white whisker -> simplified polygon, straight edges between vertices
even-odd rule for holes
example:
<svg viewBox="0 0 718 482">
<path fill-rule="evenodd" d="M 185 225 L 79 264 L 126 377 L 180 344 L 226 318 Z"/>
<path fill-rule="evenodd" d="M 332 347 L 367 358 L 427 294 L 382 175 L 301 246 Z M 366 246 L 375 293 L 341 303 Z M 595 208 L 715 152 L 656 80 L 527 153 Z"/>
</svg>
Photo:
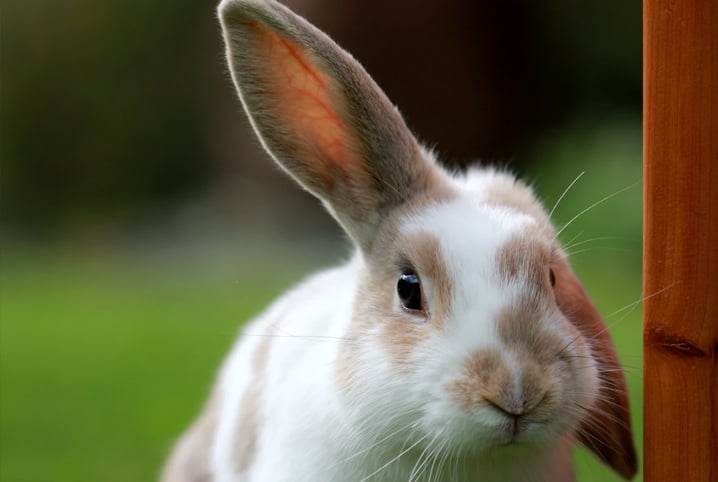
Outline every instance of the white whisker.
<svg viewBox="0 0 718 482">
<path fill-rule="evenodd" d="M 643 181 L 639 180 L 630 185 L 611 194 L 610 194 L 588 206 L 573 217 L 559 230 L 554 237 L 554 240 L 558 238 L 563 231 L 571 225 L 574 221 L 587 212 L 601 204 L 616 196 L 633 188 Z"/>
<path fill-rule="evenodd" d="M 587 244 L 593 242 L 604 240 L 618 240 L 623 239 L 618 237 L 612 237 L 608 236 L 604 237 L 598 237 L 573 243 L 573 241 L 577 239 L 578 236 L 576 236 L 562 247 L 565 250 L 569 250 L 577 246 Z"/>
<path fill-rule="evenodd" d="M 438 432 L 427 445 L 422 452 L 416 462 L 410 474 L 409 478 L 409 482 L 416 480 L 420 476 L 423 471 L 423 468 L 429 460 L 432 451 L 432 446 L 442 432 Z"/>
<path fill-rule="evenodd" d="M 646 300 L 663 293 L 671 288 L 677 284 L 677 281 L 665 287 L 650 294 L 646 295 L 642 295 L 635 301 L 607 315 L 606 314 L 606 319 L 612 317 L 628 309 L 630 309 L 629 313 L 637 306 L 644 302 Z"/>
<path fill-rule="evenodd" d="M 389 434 L 379 440 L 374 442 L 367 447 L 347 457 L 334 465 L 339 465 L 343 463 L 365 454 L 391 438 L 395 436 L 401 432 L 413 426 L 417 426 L 415 421 L 411 421 L 411 422 Z"/>
<path fill-rule="evenodd" d="M 428 438 L 429 434 L 425 434 L 424 436 L 419 439 L 407 448 L 400 452 L 400 453 L 383 465 L 370 474 L 360 480 L 360 482 L 364 482 L 368 480 L 372 477 L 380 472 L 398 460 L 406 453 L 421 443 L 427 438 Z"/>
<path fill-rule="evenodd" d="M 548 217 L 550 220 L 552 216 L 558 206 L 562 200 L 569 191 L 576 183 L 585 173 L 585 171 L 582 171 L 568 186 L 563 192 L 556 202 L 551 210 L 548 215 Z"/>
</svg>

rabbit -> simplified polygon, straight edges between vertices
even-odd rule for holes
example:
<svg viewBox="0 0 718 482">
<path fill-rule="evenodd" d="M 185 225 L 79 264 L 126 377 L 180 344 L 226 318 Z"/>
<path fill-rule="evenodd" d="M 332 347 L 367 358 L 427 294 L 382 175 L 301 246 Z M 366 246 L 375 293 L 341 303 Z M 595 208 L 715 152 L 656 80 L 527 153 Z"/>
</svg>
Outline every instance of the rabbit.
<svg viewBox="0 0 718 482">
<path fill-rule="evenodd" d="M 624 479 L 631 479 L 637 470 L 625 380 L 604 322 L 569 265 L 548 215 L 530 188 L 508 172 L 485 167 L 458 174 L 446 172 L 410 132 L 400 114 L 360 65 L 322 32 L 283 5 L 270 0 L 222 0 L 218 10 L 231 77 L 253 127 L 269 155 L 304 188 L 320 199 L 357 248 L 348 263 L 314 275 L 287 293 L 247 325 L 225 361 L 203 413 L 178 442 L 161 477 L 166 482 L 215 481 L 277 482 L 358 481 L 574 481 L 571 448 L 581 443 Z"/>
</svg>

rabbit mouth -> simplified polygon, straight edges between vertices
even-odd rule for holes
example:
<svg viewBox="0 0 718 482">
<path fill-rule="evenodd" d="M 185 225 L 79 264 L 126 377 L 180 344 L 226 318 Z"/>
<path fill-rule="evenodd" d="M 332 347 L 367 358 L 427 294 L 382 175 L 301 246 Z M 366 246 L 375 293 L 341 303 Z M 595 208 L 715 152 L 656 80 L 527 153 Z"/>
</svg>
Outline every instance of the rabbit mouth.
<svg viewBox="0 0 718 482">
<path fill-rule="evenodd" d="M 501 424 L 498 436 L 498 441 L 499 445 L 509 445 L 519 443 L 525 439 L 530 428 L 529 425 L 531 423 L 520 416 L 516 415 L 508 415 L 504 423 Z"/>
<path fill-rule="evenodd" d="M 495 413 L 491 410 L 482 409 L 470 412 L 463 411 L 448 418 L 437 417 L 430 421 L 426 419 L 424 432 L 428 439 L 438 438 L 449 449 L 468 455 L 478 457 L 493 451 L 513 447 L 529 448 L 533 446 L 541 446 L 561 435 L 562 431 L 558 429 L 553 420 L 543 421 L 536 421 L 529 416 L 503 415 Z"/>
<path fill-rule="evenodd" d="M 545 423 L 531 420 L 527 417 L 515 415 L 509 415 L 504 422 L 495 429 L 493 444 L 498 447 L 503 447 L 515 445 L 528 445 L 538 442 L 547 435 L 545 433 Z"/>
</svg>

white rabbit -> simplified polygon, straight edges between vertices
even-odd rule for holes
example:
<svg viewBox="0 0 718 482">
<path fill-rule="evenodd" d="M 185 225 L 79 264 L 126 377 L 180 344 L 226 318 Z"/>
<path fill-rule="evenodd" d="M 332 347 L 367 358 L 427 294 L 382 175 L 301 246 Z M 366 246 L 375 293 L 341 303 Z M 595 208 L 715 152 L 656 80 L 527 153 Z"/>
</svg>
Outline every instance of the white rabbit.
<svg viewBox="0 0 718 482">
<path fill-rule="evenodd" d="M 264 314 L 250 323 L 225 362 L 205 411 L 178 443 L 162 478 L 166 481 L 336 482 L 433 480 L 442 481 L 573 481 L 571 449 L 578 442 L 585 446 L 627 480 L 634 476 L 638 465 L 633 444 L 625 382 L 604 322 L 568 265 L 550 221 L 530 189 L 506 173 L 480 168 L 460 177 L 447 174 L 412 135 L 396 109 L 355 60 L 315 27 L 273 0 L 224 0 L 218 7 L 231 74 L 241 100 L 264 147 L 288 173 L 323 202 L 357 246 L 356 254 L 348 264 L 317 274 L 274 303 Z"/>
</svg>

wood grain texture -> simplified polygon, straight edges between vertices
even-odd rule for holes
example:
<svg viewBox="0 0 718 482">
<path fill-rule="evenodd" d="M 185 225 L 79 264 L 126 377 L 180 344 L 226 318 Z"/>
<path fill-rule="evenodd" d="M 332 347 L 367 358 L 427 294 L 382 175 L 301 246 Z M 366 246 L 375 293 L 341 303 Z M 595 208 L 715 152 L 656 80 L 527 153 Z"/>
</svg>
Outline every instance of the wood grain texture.
<svg viewBox="0 0 718 482">
<path fill-rule="evenodd" d="M 718 482 L 718 386 L 717 382 L 718 304 L 718 0 L 645 0 L 644 5 L 644 157 L 645 205 L 644 232 L 644 355 L 645 359 L 644 380 L 644 477 L 647 482 L 669 481 Z"/>
</svg>

